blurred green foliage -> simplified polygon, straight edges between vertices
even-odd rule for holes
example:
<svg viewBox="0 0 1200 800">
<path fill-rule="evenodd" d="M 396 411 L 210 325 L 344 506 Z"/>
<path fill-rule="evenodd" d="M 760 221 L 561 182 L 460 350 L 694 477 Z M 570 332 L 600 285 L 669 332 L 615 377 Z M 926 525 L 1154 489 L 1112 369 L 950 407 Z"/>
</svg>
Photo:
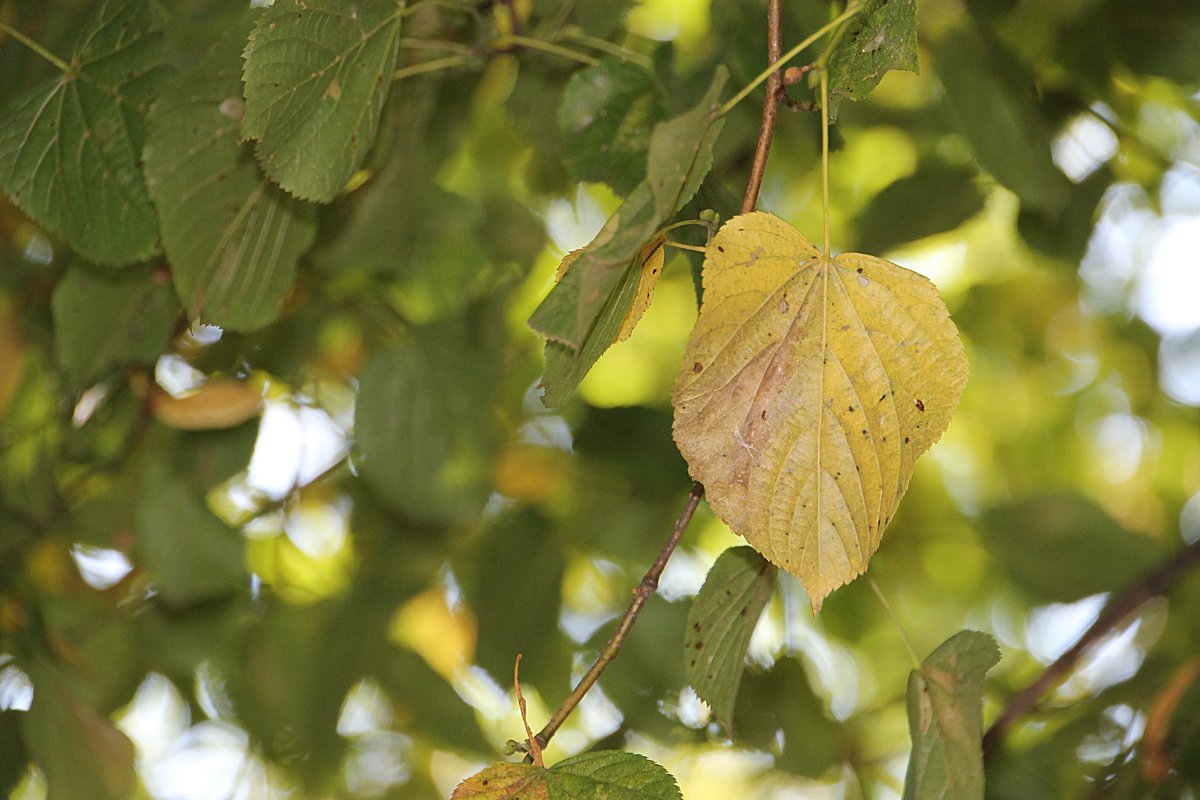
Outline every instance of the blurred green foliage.
<svg viewBox="0 0 1200 800">
<path fill-rule="evenodd" d="M 544 341 L 526 327 L 564 252 L 584 245 L 617 207 L 641 199 L 647 233 L 710 208 L 736 214 L 759 130 L 759 100 L 745 100 L 717 123 L 690 116 L 725 69 L 724 101 L 766 65 L 765 0 L 616 3 L 556 2 L 410 3 L 375 61 L 402 76 L 387 87 L 327 79 L 313 103 L 357 93 L 365 128 L 289 151 L 304 125 L 259 108 L 271 131 L 254 145 L 239 135 L 241 42 L 264 13 L 230 0 L 5 0 L 0 10 L 0 564 L 0 798 L 176 797 L 181 774 L 195 797 L 441 798 L 523 734 L 510 682 L 517 652 L 536 730 L 595 656 L 677 515 L 691 484 L 670 436 L 669 385 L 695 314 L 694 254 L 670 250 L 657 300 L 630 340 L 608 349 L 572 397 L 550 410 L 540 401 Z M 964 627 L 992 634 L 1003 656 L 983 681 L 984 726 L 1085 627 L 1097 593 L 1118 592 L 1200 534 L 1200 316 L 1164 324 L 1153 304 L 1197 298 L 1195 252 L 1159 248 L 1200 210 L 1200 6 L 1190 0 L 924 0 L 918 6 L 921 73 L 892 72 L 862 101 L 840 103 L 830 165 L 834 248 L 871 252 L 928 273 L 939 285 L 967 344 L 972 374 L 956 421 L 918 471 L 870 569 L 922 658 Z M 549 748 L 548 763 L 599 746 L 643 752 L 676 776 L 685 798 L 899 797 L 910 747 L 905 695 L 912 662 L 896 628 L 864 580 L 835 591 L 815 620 L 794 580 L 784 575 L 750 642 L 729 738 L 687 686 L 683 640 L 692 599 L 721 551 L 740 542 L 702 507 L 622 653 Z M 1188 575 L 1047 698 L 987 762 L 988 798 L 1186 798 L 1200 785 L 1199 579 Z M 818 115 L 782 109 L 760 205 L 816 236 L 821 224 Z M 237 379 L 263 400 L 260 417 L 235 425 L 230 395 L 192 394 L 194 431 L 168 427 L 158 409 L 204 383 Z M 687 157 L 641 187 L 655 131 L 681 118 L 713 167 L 697 170 Z M 254 155 L 269 151 L 272 175 L 329 148 L 338 150 L 323 181 L 303 190 L 330 203 L 301 204 L 265 178 Z M 784 3 L 785 49 L 842 10 L 820 0 Z M 16 39 L 8 28 L 80 67 L 73 81 Z M 356 7 L 391 20 L 390 3 L 318 4 L 351 25 Z M 699 226 L 671 231 L 673 241 L 703 244 Z M 628 241 L 614 261 L 624 268 L 643 243 Z M 804 81 L 787 88 L 796 101 L 814 99 Z M 330 59 L 300 47 L 313 72 Z M 588 104 L 608 117 L 588 125 Z"/>
</svg>

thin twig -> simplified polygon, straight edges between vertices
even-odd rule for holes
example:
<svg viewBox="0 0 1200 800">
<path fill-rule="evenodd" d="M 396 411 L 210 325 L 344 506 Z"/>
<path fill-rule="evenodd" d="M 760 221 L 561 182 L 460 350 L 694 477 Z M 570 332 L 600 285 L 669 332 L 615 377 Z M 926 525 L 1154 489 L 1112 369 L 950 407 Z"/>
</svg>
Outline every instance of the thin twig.
<svg viewBox="0 0 1200 800">
<path fill-rule="evenodd" d="M 1182 548 L 1155 570 L 1111 600 L 1096 620 L 1072 647 L 1046 668 L 1044 672 L 1025 689 L 1012 698 L 1002 713 L 993 723 L 983 738 L 982 745 L 985 758 L 996 753 L 1004 737 L 1017 721 L 1035 708 L 1041 698 L 1064 679 L 1073 669 L 1085 652 L 1110 631 L 1142 607 L 1146 602 L 1167 592 L 1191 569 L 1200 563 L 1200 540 Z"/>
<path fill-rule="evenodd" d="M 777 69 L 768 76 L 760 130 L 753 161 L 740 212 L 744 214 L 754 210 L 765 173 L 766 165 L 775 127 L 779 101 L 783 87 L 783 79 L 781 70 Z M 781 0 L 768 0 L 768 64 L 775 64 L 780 61 L 782 46 Z"/>
<path fill-rule="evenodd" d="M 551 42 L 514 34 L 507 34 L 499 37 L 491 43 L 498 52 L 510 47 L 517 47 L 538 50 L 572 60 L 590 66 L 595 66 L 600 63 L 599 59 L 590 56 Z"/>
<path fill-rule="evenodd" d="M 542 754 L 542 748 L 533 734 L 528 722 L 527 713 L 527 705 L 520 687 L 519 678 L 519 665 L 523 655 L 518 652 L 514 665 L 514 687 L 517 699 L 520 716 L 526 733 L 530 756 L 534 764 L 539 767 L 545 767 Z"/>
<path fill-rule="evenodd" d="M 704 493 L 704 487 L 698 482 L 693 485 L 690 493 L 668 539 L 647 572 L 633 592 L 633 599 L 619 621 L 615 630 L 594 663 L 535 738 L 538 746 L 544 749 L 558 729 L 579 704 L 595 682 L 620 651 L 644 604 L 657 589 L 660 577 L 692 518 Z M 526 756 L 526 762 L 530 761 L 532 756 Z"/>
</svg>

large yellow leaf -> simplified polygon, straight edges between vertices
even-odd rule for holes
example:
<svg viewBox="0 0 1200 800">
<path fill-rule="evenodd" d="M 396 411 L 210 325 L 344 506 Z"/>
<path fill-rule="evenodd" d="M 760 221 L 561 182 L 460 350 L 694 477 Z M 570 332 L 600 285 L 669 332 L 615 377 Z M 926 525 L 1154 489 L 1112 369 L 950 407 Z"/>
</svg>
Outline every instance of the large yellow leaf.
<svg viewBox="0 0 1200 800">
<path fill-rule="evenodd" d="M 922 276 L 879 258 L 853 253 L 826 259 L 800 232 L 773 215 L 757 212 L 730 219 L 709 243 L 703 270 L 704 301 L 671 394 L 675 410 L 674 436 L 694 478 L 704 484 L 711 508 L 770 561 L 799 577 L 816 610 L 831 591 L 862 574 L 909 483 L 916 458 L 930 448 L 947 427 L 966 383 L 967 365 L 957 331 L 933 284 Z"/>
</svg>

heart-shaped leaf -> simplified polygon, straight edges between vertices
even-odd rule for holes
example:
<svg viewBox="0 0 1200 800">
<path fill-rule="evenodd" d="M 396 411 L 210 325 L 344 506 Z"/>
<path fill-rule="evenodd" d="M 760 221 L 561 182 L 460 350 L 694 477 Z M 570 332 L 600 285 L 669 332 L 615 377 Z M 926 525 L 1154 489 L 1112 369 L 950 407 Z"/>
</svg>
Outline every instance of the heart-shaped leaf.
<svg viewBox="0 0 1200 800">
<path fill-rule="evenodd" d="M 799 232 L 775 216 L 758 212 L 731 218 L 708 245 L 703 271 L 704 300 L 671 395 L 675 409 L 674 435 L 694 478 L 705 485 L 711 508 L 769 560 L 800 578 L 816 610 L 832 590 L 862 574 L 910 481 L 915 461 L 945 432 L 966 383 L 967 367 L 961 341 L 935 286 L 924 277 L 882 259 L 855 253 L 826 258 Z"/>
</svg>

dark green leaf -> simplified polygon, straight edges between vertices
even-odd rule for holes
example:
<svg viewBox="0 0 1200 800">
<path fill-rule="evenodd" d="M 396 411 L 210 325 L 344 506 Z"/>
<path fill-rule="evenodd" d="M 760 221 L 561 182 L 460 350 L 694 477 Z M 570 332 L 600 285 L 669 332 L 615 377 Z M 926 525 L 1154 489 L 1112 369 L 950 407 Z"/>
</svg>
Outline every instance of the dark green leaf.
<svg viewBox="0 0 1200 800">
<path fill-rule="evenodd" d="M 568 758 L 547 769 L 533 765 L 498 763 L 463 781 L 451 796 L 456 800 L 612 800 L 680 800 L 681 795 L 673 777 L 661 766 L 640 755 L 619 751 L 601 750 Z"/>
<path fill-rule="evenodd" d="M 1017 194 L 1025 205 L 1050 211 L 1061 207 L 1067 196 L 1068 181 L 1055 165 L 1051 156 L 1049 132 L 1042 117 L 1030 74 L 1024 65 L 987 40 L 967 21 L 944 37 L 937 51 L 936 68 L 945 89 L 944 102 L 954 122 L 969 141 L 980 164 L 1001 182 Z"/>
<path fill-rule="evenodd" d="M 24 774 L 28 765 L 28 755 L 20 735 L 18 721 L 24 716 L 21 712 L 13 710 L 0 711 L 0 796 L 9 797 L 11 792 Z"/>
<path fill-rule="evenodd" d="M 813 778 L 821 777 L 834 766 L 850 744 L 845 727 L 831 718 L 822 700 L 814 693 L 804 666 L 797 657 L 780 658 L 767 674 L 757 674 L 752 670 L 746 674 L 739 694 L 740 700 L 734 718 L 734 740 L 741 746 L 773 753 L 777 767 L 795 774 Z"/>
<path fill-rule="evenodd" d="M 710 706 L 718 720 L 731 732 L 734 706 L 745 665 L 745 657 L 754 628 L 775 591 L 778 570 L 749 546 L 726 549 L 711 569 L 689 612 L 684 642 L 684 655 L 689 681 L 699 697 Z"/>
<path fill-rule="evenodd" d="M 208 510 L 199 494 L 162 465 L 151 465 L 144 477 L 135 522 L 137 560 L 150 574 L 158 594 L 167 604 L 184 606 L 229 594 L 246 581 L 243 550 L 241 539 Z"/>
<path fill-rule="evenodd" d="M 78 253 L 98 263 L 109 265 L 137 262 L 150 256 L 157 248 L 158 232 L 151 204 L 142 181 L 140 157 L 145 134 L 144 111 L 168 72 L 162 65 L 162 33 L 153 4 L 131 0 L 105 0 L 97 5 L 83 26 L 71 59 L 73 74 L 54 77 L 14 100 L 0 115 L 0 186 L 18 206 L 49 230 L 64 237 Z"/>
<path fill-rule="evenodd" d="M 494 364 L 488 352 L 479 348 L 457 321 L 411 330 L 399 344 L 376 353 L 362 375 L 355 421 L 363 477 L 391 506 L 413 518 L 447 523 L 474 518 L 480 512 L 488 494 L 491 438 L 485 404 L 493 388 Z"/>
<path fill-rule="evenodd" d="M 717 101 L 727 75 L 719 69 L 704 99 L 687 113 L 656 126 L 651 137 L 646 179 L 628 197 L 531 316 L 528 324 L 547 339 L 544 403 L 554 406 L 564 401 L 603 352 L 610 346 L 633 300 L 643 248 L 678 209 L 692 198 L 712 164 L 712 149 L 724 120 L 717 115 Z"/>
<path fill-rule="evenodd" d="M 119 273 L 97 270 L 89 265 L 76 263 L 69 270 L 54 292 L 52 303 L 56 334 L 55 345 L 57 357 L 76 386 L 84 387 L 113 368 L 130 363 L 152 364 L 163 352 L 169 342 L 179 308 L 173 294 L 163 278 L 146 270 L 126 271 Z"/>
<path fill-rule="evenodd" d="M 1151 538 L 1131 532 L 1122 527 L 1097 506 L 1081 497 L 1066 495 L 1048 495 L 992 510 L 984 516 L 979 529 L 988 550 L 1002 565 L 1013 582 L 1037 602 L 1070 602 L 1131 583 L 1150 570 L 1165 557 L 1164 549 Z"/>
<path fill-rule="evenodd" d="M 978 189 L 975 172 L 952 167 L 939 160 L 920 164 L 914 175 L 896 181 L 875 196 L 855 220 L 858 247 L 864 252 L 880 253 L 898 245 L 954 229 L 983 209 L 983 200 Z"/>
<path fill-rule="evenodd" d="M 937 648 L 909 678 L 907 697 L 908 720 L 913 743 L 905 784 L 904 800 L 982 800 L 984 793 L 983 757 L 981 748 L 983 684 L 985 673 L 1001 659 L 996 643 L 990 636 L 973 631 L 960 631 Z"/>
<path fill-rule="evenodd" d="M 361 0 L 350 5 L 339 0 L 280 0 L 263 13 L 250 36 L 245 53 L 245 114 L 242 127 L 244 137 L 258 141 L 256 153 L 269 176 L 300 199 L 328 202 L 334 198 L 357 169 L 373 144 L 397 57 L 403 4 L 388 0 Z"/>
<path fill-rule="evenodd" d="M 866 0 L 861 11 L 848 22 L 845 31 L 830 55 L 828 62 L 829 117 L 835 121 L 841 99 L 862 100 L 876 86 L 887 72 L 896 69 L 918 72 L 916 0 Z"/>
<path fill-rule="evenodd" d="M 292 198 L 270 183 L 256 165 L 248 147 L 238 140 L 242 102 L 238 56 L 249 22 L 247 14 L 243 24 L 230 26 L 207 54 L 171 85 L 150 113 L 145 156 L 146 183 L 159 214 L 164 246 L 179 295 L 191 316 L 234 330 L 255 329 L 277 318 L 282 300 L 293 283 L 297 261 L 315 239 L 315 208 Z"/>
<path fill-rule="evenodd" d="M 663 116 L 665 109 L 662 97 L 651 75 L 644 70 L 625 62 L 609 59 L 575 73 L 567 83 L 558 115 L 558 126 L 562 142 L 564 160 L 573 177 L 580 181 L 601 181 L 609 184 L 619 195 L 626 196 L 641 182 L 646 170 L 646 160 L 652 128 Z"/>
<path fill-rule="evenodd" d="M 389 649 L 377 677 L 392 699 L 395 706 L 398 726 L 401 730 L 427 736 L 436 742 L 454 749 L 488 753 L 492 747 L 481 731 L 474 712 L 445 680 L 431 669 L 421 657 L 407 650 Z"/>
<path fill-rule="evenodd" d="M 135 794 L 134 746 L 107 718 L 89 705 L 78 693 L 76 682 L 61 666 L 45 657 L 40 657 L 27 666 L 34 688 L 33 704 L 26 714 L 23 729 L 25 742 L 30 754 L 46 775 L 48 795 L 56 800 L 126 800 Z"/>
</svg>

